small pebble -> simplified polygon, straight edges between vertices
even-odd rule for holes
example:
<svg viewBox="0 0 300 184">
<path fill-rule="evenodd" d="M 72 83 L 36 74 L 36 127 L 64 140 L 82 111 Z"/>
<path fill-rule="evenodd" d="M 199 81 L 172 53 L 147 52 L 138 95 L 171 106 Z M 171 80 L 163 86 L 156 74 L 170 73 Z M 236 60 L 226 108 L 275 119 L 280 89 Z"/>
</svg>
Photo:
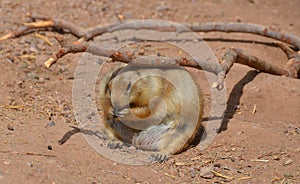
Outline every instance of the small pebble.
<svg viewBox="0 0 300 184">
<path fill-rule="evenodd" d="M 4 161 L 3 164 L 6 165 L 10 165 L 11 162 L 9 161 Z"/>
<path fill-rule="evenodd" d="M 157 11 L 164 11 L 172 9 L 171 8 L 165 5 L 161 5 L 163 4 L 156 6 L 155 9 Z"/>
<path fill-rule="evenodd" d="M 8 130 L 13 131 L 14 131 L 14 127 L 10 124 L 8 124 L 7 127 Z"/>
<path fill-rule="evenodd" d="M 33 167 L 33 164 L 32 163 L 28 163 L 26 164 L 30 167 Z"/>
<path fill-rule="evenodd" d="M 131 147 L 130 145 L 128 149 L 134 151 L 138 149 L 136 147 L 131 145 Z"/>
<path fill-rule="evenodd" d="M 23 88 L 24 88 L 24 82 L 25 81 L 21 80 L 17 82 L 18 87 Z"/>
<path fill-rule="evenodd" d="M 48 145 L 48 150 L 52 150 L 53 149 L 51 145 Z"/>
<path fill-rule="evenodd" d="M 240 105 L 235 105 L 234 108 L 236 110 L 240 110 Z"/>
<path fill-rule="evenodd" d="M 40 79 L 39 77 L 39 82 L 42 82 L 40 83 L 45 82 L 45 78 L 41 77 Z"/>
<path fill-rule="evenodd" d="M 242 169 L 240 169 L 236 171 L 238 172 L 236 173 L 244 173 L 246 172 Z"/>
<path fill-rule="evenodd" d="M 73 80 L 74 78 L 74 76 L 72 75 L 68 76 L 65 78 L 68 80 Z"/>
<path fill-rule="evenodd" d="M 14 63 L 13 59 L 7 58 L 4 60 L 11 64 L 13 64 Z"/>
<path fill-rule="evenodd" d="M 273 156 L 273 159 L 278 161 L 279 159 L 280 161 L 280 157 L 278 155 L 274 155 L 276 156 Z"/>
<path fill-rule="evenodd" d="M 182 162 L 176 162 L 175 165 L 178 166 L 183 166 L 187 164 L 183 162 Z"/>
<path fill-rule="evenodd" d="M 216 163 L 215 162 L 214 167 L 216 167 L 220 168 L 221 166 L 221 164 L 220 163 Z"/>
<path fill-rule="evenodd" d="M 191 179 L 192 178 L 195 178 L 196 174 L 195 171 L 192 171 L 190 174 Z"/>
<path fill-rule="evenodd" d="M 179 178 L 180 177 L 184 177 L 184 173 L 180 171 L 178 173 Z"/>
<path fill-rule="evenodd" d="M 240 135 L 244 133 L 243 131 L 239 131 L 238 130 L 237 135 Z"/>
<path fill-rule="evenodd" d="M 240 17 L 236 17 L 236 21 L 238 22 L 242 22 L 242 19 Z"/>
<path fill-rule="evenodd" d="M 286 166 L 292 163 L 294 161 L 291 159 L 286 160 L 283 164 L 285 166 Z"/>
<path fill-rule="evenodd" d="M 296 152 L 300 152 L 300 146 L 298 149 L 297 147 L 294 151 Z"/>
<path fill-rule="evenodd" d="M 213 88 L 217 88 L 218 87 L 218 83 L 217 82 L 213 82 L 212 87 Z"/>
<path fill-rule="evenodd" d="M 39 51 L 36 45 L 37 44 L 31 44 L 29 50 L 36 53 Z"/>
<path fill-rule="evenodd" d="M 288 178 L 293 178 L 293 175 L 289 173 L 287 173 L 283 175 L 285 176 L 283 177 Z"/>
<path fill-rule="evenodd" d="M 35 73 L 31 72 L 26 75 L 31 79 L 35 79 L 38 80 L 39 78 Z"/>
<path fill-rule="evenodd" d="M 144 49 L 140 49 L 138 53 L 138 55 L 144 55 L 145 54 L 145 50 Z"/>
<path fill-rule="evenodd" d="M 53 121 L 51 121 L 47 123 L 46 126 L 47 127 L 55 126 L 55 122 Z"/>
<path fill-rule="evenodd" d="M 258 88 L 256 88 L 255 91 L 257 93 L 261 92 L 262 91 Z"/>
<path fill-rule="evenodd" d="M 88 119 L 92 119 L 93 116 L 95 116 L 95 113 L 93 112 L 87 116 Z"/>
<path fill-rule="evenodd" d="M 200 176 L 203 178 L 208 179 L 212 179 L 214 176 L 214 174 L 210 171 L 213 170 L 213 167 L 202 167 L 200 170 Z"/>
</svg>

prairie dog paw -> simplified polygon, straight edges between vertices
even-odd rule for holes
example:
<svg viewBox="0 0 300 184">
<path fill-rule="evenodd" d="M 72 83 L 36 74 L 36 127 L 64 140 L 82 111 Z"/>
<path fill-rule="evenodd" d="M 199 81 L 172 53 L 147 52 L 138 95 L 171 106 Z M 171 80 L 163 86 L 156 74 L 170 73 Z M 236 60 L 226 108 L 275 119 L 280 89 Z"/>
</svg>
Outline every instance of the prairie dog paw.
<svg viewBox="0 0 300 184">
<path fill-rule="evenodd" d="M 130 145 L 124 142 L 118 141 L 110 141 L 112 142 L 108 143 L 107 147 L 111 149 L 120 149 L 124 147 L 124 146 L 129 147 Z"/>
<path fill-rule="evenodd" d="M 161 163 L 162 163 L 168 160 L 168 156 L 170 156 L 168 154 L 161 152 L 157 152 L 159 153 L 155 153 L 150 156 L 154 159 L 154 161 Z"/>
</svg>

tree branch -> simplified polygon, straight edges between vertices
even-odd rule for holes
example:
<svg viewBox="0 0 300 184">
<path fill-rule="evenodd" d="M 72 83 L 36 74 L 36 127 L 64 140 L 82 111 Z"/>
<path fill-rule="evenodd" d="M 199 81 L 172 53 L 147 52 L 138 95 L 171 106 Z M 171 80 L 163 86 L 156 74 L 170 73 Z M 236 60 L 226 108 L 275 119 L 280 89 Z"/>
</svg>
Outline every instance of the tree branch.
<svg viewBox="0 0 300 184">
<path fill-rule="evenodd" d="M 160 31 L 171 32 L 178 32 L 178 33 L 194 31 L 195 32 L 210 32 L 214 31 L 225 32 L 229 33 L 232 32 L 237 32 L 254 34 L 275 39 L 292 45 L 299 49 L 300 47 L 300 38 L 294 35 L 287 33 L 275 31 L 267 27 L 255 24 L 246 23 L 224 22 L 193 23 L 182 23 L 187 28 L 179 27 L 175 27 L 174 24 L 168 24 L 155 22 L 151 23 L 147 22 L 145 24 L 142 22 L 130 22 L 130 24 L 120 26 L 116 26 L 124 23 L 118 23 L 112 24 L 105 26 L 100 25 L 95 27 L 89 28 L 83 28 L 79 26 L 68 21 L 57 18 L 48 17 L 40 15 L 34 13 L 29 15 L 33 20 L 38 19 L 43 21 L 34 22 L 30 23 L 25 23 L 24 26 L 1 37 L 0 36 L 0 41 L 5 39 L 14 38 L 25 34 L 31 30 L 43 28 L 49 28 L 54 27 L 70 31 L 74 35 L 80 38 L 84 38 L 85 40 L 89 40 L 93 38 L 106 32 L 110 32 L 122 30 L 127 29 L 133 29 L 137 30 L 144 29 Z"/>
<path fill-rule="evenodd" d="M 286 33 L 274 31 L 269 28 L 260 25 L 243 23 L 233 23 L 213 22 L 203 23 L 183 24 L 185 27 L 168 23 L 143 21 L 136 21 L 129 24 L 118 23 L 105 26 L 98 26 L 86 29 L 64 20 L 55 18 L 47 17 L 33 13 L 30 17 L 35 20 L 36 19 L 43 20 L 35 22 L 26 23 L 21 27 L 1 37 L 0 36 L 0 41 L 3 40 L 23 35 L 30 31 L 37 29 L 44 28 L 54 27 L 70 31 L 75 36 L 89 40 L 96 36 L 104 33 L 128 29 L 132 29 L 137 30 L 144 29 L 167 32 L 175 32 L 179 33 L 192 31 L 197 32 L 208 32 L 212 31 L 229 32 L 238 32 L 255 34 L 271 38 L 282 41 L 282 42 L 274 42 L 275 45 L 282 49 L 288 58 L 287 64 L 282 68 L 280 68 L 271 63 L 268 63 L 254 56 L 249 55 L 237 48 L 232 48 L 227 51 L 222 59 L 221 64 L 217 63 L 204 61 L 198 62 L 194 59 L 180 58 L 174 58 L 160 57 L 153 61 L 150 61 L 151 64 L 168 63 L 175 63 L 179 65 L 192 67 L 214 73 L 218 76 L 218 80 L 213 86 L 221 90 L 227 72 L 230 70 L 234 63 L 238 63 L 243 64 L 264 72 L 276 75 L 283 75 L 295 78 L 300 78 L 300 54 L 291 49 L 288 45 L 281 43 L 284 42 L 293 45 L 296 49 L 300 49 L 300 38 L 294 35 Z M 117 61 L 127 63 L 131 62 L 148 63 L 145 59 L 135 56 L 134 53 L 128 52 L 111 50 L 100 48 L 88 43 L 66 44 L 59 40 L 61 48 L 56 52 L 45 62 L 45 66 L 48 68 L 52 66 L 58 59 L 69 53 L 87 52 L 99 56 L 107 57 L 112 59 L 112 61 Z"/>
<path fill-rule="evenodd" d="M 218 79 L 212 86 L 218 89 L 222 89 L 226 75 L 230 70 L 234 63 L 242 64 L 256 69 L 260 71 L 276 75 L 282 75 L 295 78 L 300 78 L 300 57 L 298 53 L 293 51 L 285 44 L 276 42 L 279 47 L 283 49 L 288 56 L 289 60 L 284 68 L 280 68 L 271 63 L 269 63 L 254 56 L 246 54 L 245 52 L 238 48 L 230 48 L 225 54 L 222 59 L 221 63 L 203 61 L 199 62 L 193 59 L 185 58 L 179 58 L 159 57 L 154 60 L 149 60 L 136 56 L 132 53 L 127 51 L 118 51 L 100 48 L 92 44 L 89 47 L 88 43 L 65 44 L 61 41 L 60 43 L 62 47 L 56 52 L 45 62 L 45 66 L 48 68 L 52 66 L 60 58 L 69 53 L 74 53 L 87 52 L 97 56 L 107 57 L 113 59 L 110 61 L 114 62 L 115 61 L 127 63 L 134 62 L 141 64 L 150 64 L 154 65 L 165 64 L 178 64 L 178 65 L 191 67 L 211 72 L 217 75 Z"/>
</svg>

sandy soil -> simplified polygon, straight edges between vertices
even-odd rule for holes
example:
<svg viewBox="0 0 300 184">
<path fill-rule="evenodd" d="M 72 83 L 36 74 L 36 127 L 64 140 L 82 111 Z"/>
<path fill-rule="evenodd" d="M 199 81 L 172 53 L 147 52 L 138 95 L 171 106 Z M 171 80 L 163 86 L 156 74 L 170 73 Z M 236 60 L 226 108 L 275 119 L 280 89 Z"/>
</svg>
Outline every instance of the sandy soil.
<svg viewBox="0 0 300 184">
<path fill-rule="evenodd" d="M 166 163 L 140 166 L 127 165 L 112 161 L 95 151 L 86 141 L 83 135 L 72 128 L 76 123 L 73 113 L 72 98 L 72 87 L 75 70 L 82 54 L 67 55 L 49 70 L 43 67 L 43 63 L 59 46 L 53 36 L 62 35 L 67 41 L 76 41 L 77 38 L 69 34 L 60 34 L 59 31 L 42 30 L 37 32 L 49 38 L 53 45 L 49 45 L 43 40 L 36 36 L 34 32 L 21 37 L 0 42 L 0 95 L 0 183 L 296 183 L 300 182 L 300 80 L 257 72 L 251 68 L 236 64 L 229 73 L 226 80 L 227 90 L 227 107 L 223 129 L 216 137 L 207 149 L 201 151 L 194 147 L 180 154 L 172 156 Z M 260 24 L 300 36 L 300 0 L 226 0 L 156 1 L 98 1 L 82 0 L 71 2 L 66 1 L 20 0 L 13 1 L 0 0 L 0 36 L 30 20 L 25 15 L 30 11 L 65 19 L 84 27 L 113 23 L 118 21 L 118 15 L 122 15 L 127 19 L 144 19 L 148 18 L 168 20 L 180 22 L 240 21 Z M 219 59 L 232 46 L 239 47 L 251 54 L 282 66 L 288 60 L 280 49 L 256 42 L 271 42 L 272 40 L 249 34 L 217 33 L 198 34 L 207 39 L 207 43 Z M 64 144 L 59 146 L 58 142 L 68 131 L 70 136 Z M 222 174 L 222 176 L 214 175 L 210 170 Z M 251 112 L 256 105 L 256 113 Z M 55 125 L 49 126 L 53 121 Z"/>
</svg>

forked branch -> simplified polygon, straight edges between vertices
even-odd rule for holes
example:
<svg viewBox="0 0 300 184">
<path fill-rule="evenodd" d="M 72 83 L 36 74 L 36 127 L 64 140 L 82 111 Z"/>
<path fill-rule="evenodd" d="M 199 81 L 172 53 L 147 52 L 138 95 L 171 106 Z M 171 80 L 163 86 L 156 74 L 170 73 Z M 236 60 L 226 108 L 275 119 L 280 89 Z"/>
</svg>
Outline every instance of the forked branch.
<svg viewBox="0 0 300 184">
<path fill-rule="evenodd" d="M 300 38 L 294 35 L 288 33 L 280 32 L 271 29 L 267 27 L 255 24 L 246 23 L 226 22 L 219 22 L 197 23 L 182 23 L 183 26 L 174 26 L 174 23 L 169 24 L 165 22 L 157 22 L 153 21 L 152 23 L 148 21 L 144 23 L 140 21 L 130 22 L 130 24 L 119 26 L 118 25 L 124 24 L 121 22 L 112 24 L 104 26 L 102 25 L 90 28 L 83 28 L 79 26 L 68 21 L 57 18 L 47 17 L 42 15 L 34 14 L 27 15 L 34 20 L 43 20 L 29 23 L 24 23 L 24 25 L 18 29 L 0 37 L 0 41 L 5 39 L 14 38 L 25 34 L 32 30 L 44 28 L 53 28 L 53 27 L 62 29 L 67 30 L 74 35 L 80 38 L 84 38 L 85 40 L 89 40 L 93 38 L 106 32 L 110 32 L 122 30 L 127 29 L 133 29 L 137 30 L 144 29 L 160 31 L 171 32 L 192 32 L 190 31 L 199 32 L 210 32 L 214 31 L 225 32 L 236 32 L 256 34 L 262 36 L 271 38 L 290 44 L 294 46 L 298 49 L 300 49 Z"/>
<path fill-rule="evenodd" d="M 88 45 L 88 43 L 64 44 L 60 42 L 62 47 L 56 52 L 45 62 L 45 66 L 48 68 L 52 66 L 60 58 L 69 53 L 74 53 L 87 52 L 97 56 L 111 58 L 111 62 L 116 61 L 127 63 L 133 62 L 153 64 L 169 63 L 172 64 L 177 63 L 178 65 L 192 67 L 200 69 L 214 73 L 218 76 L 218 80 L 213 86 L 221 90 L 223 87 L 224 79 L 234 63 L 237 63 L 249 66 L 258 70 L 264 72 L 276 75 L 282 75 L 295 78 L 300 78 L 300 57 L 298 53 L 293 51 L 286 45 L 280 42 L 276 42 L 274 43 L 284 50 L 287 55 L 289 59 L 285 67 L 284 68 L 280 68 L 273 64 L 265 61 L 253 56 L 247 54 L 239 48 L 230 48 L 225 54 L 220 64 L 219 63 L 203 61 L 199 62 L 191 58 L 177 58 L 159 57 L 154 61 L 147 61 L 135 55 L 131 52 L 125 51 L 119 51 L 100 48 L 94 45 Z"/>
<path fill-rule="evenodd" d="M 165 22 L 146 22 L 136 21 L 129 24 L 118 23 L 105 26 L 98 26 L 86 29 L 67 21 L 61 19 L 53 18 L 35 14 L 31 14 L 30 17 L 34 20 L 42 20 L 36 22 L 26 23 L 21 27 L 1 37 L 0 36 L 0 41 L 3 40 L 23 35 L 33 30 L 44 28 L 59 28 L 68 31 L 74 35 L 85 40 L 89 40 L 106 32 L 110 32 L 128 29 L 133 29 L 137 30 L 144 29 L 168 32 L 175 32 L 179 33 L 184 32 L 208 32 L 212 31 L 227 32 L 238 32 L 255 34 L 271 38 L 282 41 L 283 42 L 274 42 L 275 45 L 282 49 L 288 58 L 287 64 L 282 69 L 271 63 L 269 63 L 254 56 L 249 55 L 245 53 L 240 49 L 236 48 L 229 49 L 224 56 L 220 64 L 218 63 L 202 61 L 198 62 L 193 59 L 181 58 L 174 58 L 160 57 L 155 61 L 157 65 L 161 62 L 175 62 L 180 65 L 192 67 L 215 73 L 218 77 L 218 82 L 215 83 L 215 87 L 221 89 L 227 72 L 228 72 L 234 63 L 238 63 L 243 64 L 264 72 L 276 75 L 283 75 L 295 78 L 300 78 L 300 57 L 299 53 L 291 49 L 286 43 L 293 45 L 295 49 L 300 49 L 300 38 L 291 34 L 275 31 L 267 27 L 255 24 L 241 23 L 219 23 L 213 22 L 205 23 L 181 24 L 182 26 L 173 26 L 176 25 Z M 66 44 L 60 41 L 61 48 L 56 52 L 45 62 L 45 66 L 49 68 L 60 58 L 69 53 L 89 52 L 94 55 L 106 57 L 110 58 L 114 61 L 124 62 L 127 63 L 136 61 L 140 62 L 144 62 L 144 59 L 140 58 L 133 53 L 99 48 L 88 43 Z"/>
</svg>

